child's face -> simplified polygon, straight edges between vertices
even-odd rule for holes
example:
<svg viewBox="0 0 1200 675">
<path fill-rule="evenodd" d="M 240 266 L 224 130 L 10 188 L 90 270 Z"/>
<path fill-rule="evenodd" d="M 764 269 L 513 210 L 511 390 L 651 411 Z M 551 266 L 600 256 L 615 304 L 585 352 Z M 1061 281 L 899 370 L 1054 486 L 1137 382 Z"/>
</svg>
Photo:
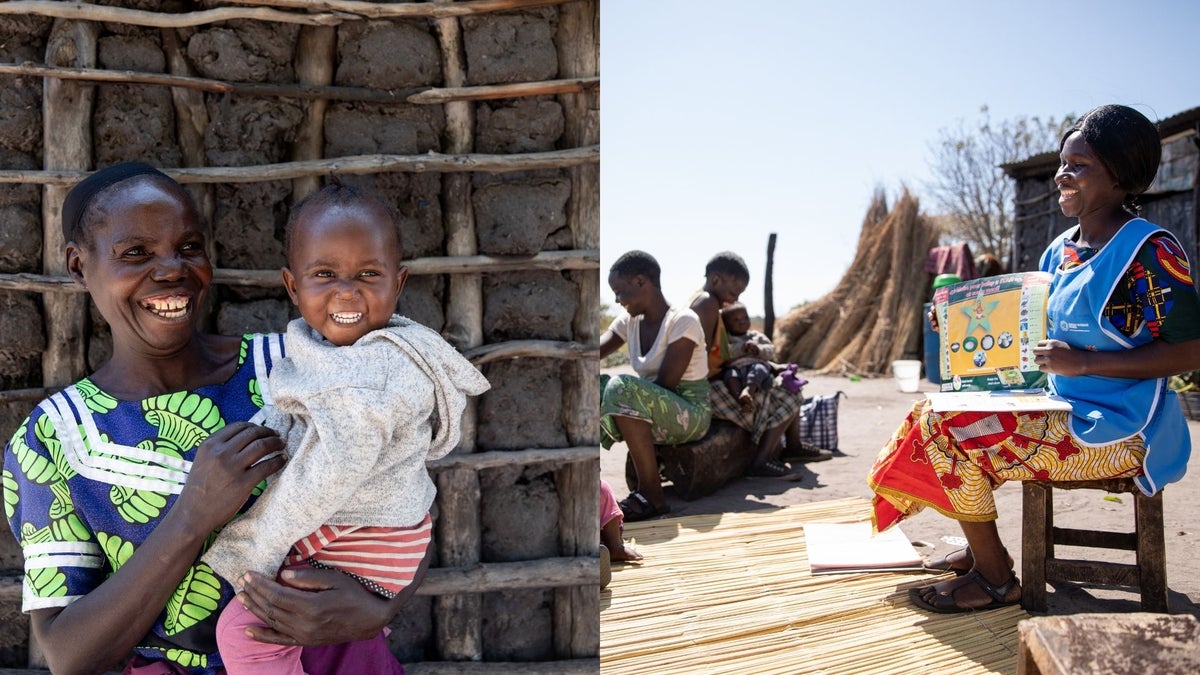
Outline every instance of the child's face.
<svg viewBox="0 0 1200 675">
<path fill-rule="evenodd" d="M 394 312 L 408 272 L 402 267 L 398 240 L 388 215 L 370 203 L 322 206 L 312 209 L 295 223 L 288 266 L 283 269 L 283 278 L 289 295 L 306 322 L 336 346 L 350 345 L 369 332 L 384 327 Z"/>
<path fill-rule="evenodd" d="M 722 316 L 726 329 L 730 334 L 737 335 L 742 335 L 748 332 L 751 328 L 751 321 L 746 309 L 740 308 L 722 310 Z"/>
</svg>

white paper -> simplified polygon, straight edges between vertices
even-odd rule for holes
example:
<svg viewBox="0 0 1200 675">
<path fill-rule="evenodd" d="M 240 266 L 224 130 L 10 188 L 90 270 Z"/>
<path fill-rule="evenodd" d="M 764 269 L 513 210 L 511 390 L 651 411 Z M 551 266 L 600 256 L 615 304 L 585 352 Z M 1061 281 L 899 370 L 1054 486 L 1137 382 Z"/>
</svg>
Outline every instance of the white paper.
<svg viewBox="0 0 1200 675">
<path fill-rule="evenodd" d="M 871 522 L 852 523 L 807 523 L 803 526 L 811 574 L 911 570 L 922 569 L 924 562 L 906 536 L 898 526 L 873 536 Z"/>
<path fill-rule="evenodd" d="M 975 391 L 971 392 L 931 392 L 926 394 L 932 405 L 932 410 L 936 412 L 963 411 L 1006 412 L 1061 410 L 1068 411 L 1072 409 L 1070 404 L 1066 399 L 1043 392 L 1036 393 L 1005 391 Z"/>
</svg>

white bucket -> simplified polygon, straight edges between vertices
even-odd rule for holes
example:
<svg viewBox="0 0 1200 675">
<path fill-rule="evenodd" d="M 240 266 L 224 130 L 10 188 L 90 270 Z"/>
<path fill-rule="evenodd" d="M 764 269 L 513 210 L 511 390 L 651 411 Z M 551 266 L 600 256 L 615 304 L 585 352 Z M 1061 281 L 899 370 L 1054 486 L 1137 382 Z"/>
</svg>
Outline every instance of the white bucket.
<svg viewBox="0 0 1200 675">
<path fill-rule="evenodd" d="M 907 393 L 917 392 L 919 389 L 919 385 L 922 362 L 917 360 L 897 360 L 892 362 L 892 369 L 899 391 Z"/>
</svg>

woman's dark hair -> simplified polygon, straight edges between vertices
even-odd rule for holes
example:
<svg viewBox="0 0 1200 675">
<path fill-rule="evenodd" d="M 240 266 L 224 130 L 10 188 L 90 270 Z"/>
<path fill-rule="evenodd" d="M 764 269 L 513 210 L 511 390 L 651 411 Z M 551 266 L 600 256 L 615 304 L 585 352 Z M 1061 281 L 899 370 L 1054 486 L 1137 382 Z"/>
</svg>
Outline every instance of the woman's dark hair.
<svg viewBox="0 0 1200 675">
<path fill-rule="evenodd" d="M 745 261 L 737 254 L 730 251 L 723 251 L 713 256 L 706 265 L 705 275 L 721 274 L 735 279 L 749 281 L 750 273 Z"/>
<path fill-rule="evenodd" d="M 1070 128 L 1063 135 L 1060 141 L 1060 152 L 1070 134 L 1078 131 L 1081 137 L 1096 154 L 1117 181 L 1119 186 L 1131 196 L 1144 192 L 1153 181 L 1161 159 L 1161 142 L 1156 125 L 1139 112 L 1126 106 L 1118 105 L 1103 105 L 1086 113 Z"/>
<path fill-rule="evenodd" d="M 176 181 L 156 168 L 141 162 L 124 162 L 97 170 L 72 187 L 64 199 L 61 216 L 64 241 L 73 241 L 82 245 L 91 245 L 90 231 L 106 214 L 105 198 L 113 192 L 116 185 L 140 177 L 157 182 L 174 190 L 184 199 L 186 206 L 194 213 L 198 212 L 189 193 Z"/>
<path fill-rule="evenodd" d="M 403 255 L 403 242 L 399 227 L 399 220 L 396 210 L 373 193 L 355 186 L 343 183 L 339 176 L 329 176 L 329 183 L 319 190 L 305 197 L 291 207 L 284 231 L 284 249 L 285 257 L 290 257 L 295 225 L 305 212 L 319 207 L 346 206 L 357 204 L 365 204 L 378 208 L 386 214 L 396 234 L 399 250 Z"/>
<path fill-rule="evenodd" d="M 636 275 L 645 276 L 655 288 L 661 288 L 660 279 L 661 269 L 656 259 L 648 253 L 640 250 L 633 250 L 622 255 L 610 266 L 610 273 L 622 277 L 630 277 Z"/>
</svg>

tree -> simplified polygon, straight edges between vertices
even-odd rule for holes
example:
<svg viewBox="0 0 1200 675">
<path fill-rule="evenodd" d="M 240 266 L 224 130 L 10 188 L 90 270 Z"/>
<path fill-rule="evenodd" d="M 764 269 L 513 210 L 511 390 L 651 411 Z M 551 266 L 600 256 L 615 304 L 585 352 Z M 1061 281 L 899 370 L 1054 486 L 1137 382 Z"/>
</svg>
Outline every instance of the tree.
<svg viewBox="0 0 1200 675">
<path fill-rule="evenodd" d="M 937 141 L 930 144 L 931 155 L 929 164 L 933 179 L 924 187 L 938 209 L 937 216 L 946 223 L 946 234 L 967 242 L 975 255 L 991 251 L 1008 269 L 1013 239 L 1015 185 L 999 166 L 1049 151 L 1056 151 L 1061 134 L 1073 123 L 1074 117 L 1069 115 L 1060 120 L 1024 116 L 993 123 L 986 105 L 981 107 L 978 125 L 971 128 L 961 119 L 956 128 L 941 128 Z"/>
</svg>

